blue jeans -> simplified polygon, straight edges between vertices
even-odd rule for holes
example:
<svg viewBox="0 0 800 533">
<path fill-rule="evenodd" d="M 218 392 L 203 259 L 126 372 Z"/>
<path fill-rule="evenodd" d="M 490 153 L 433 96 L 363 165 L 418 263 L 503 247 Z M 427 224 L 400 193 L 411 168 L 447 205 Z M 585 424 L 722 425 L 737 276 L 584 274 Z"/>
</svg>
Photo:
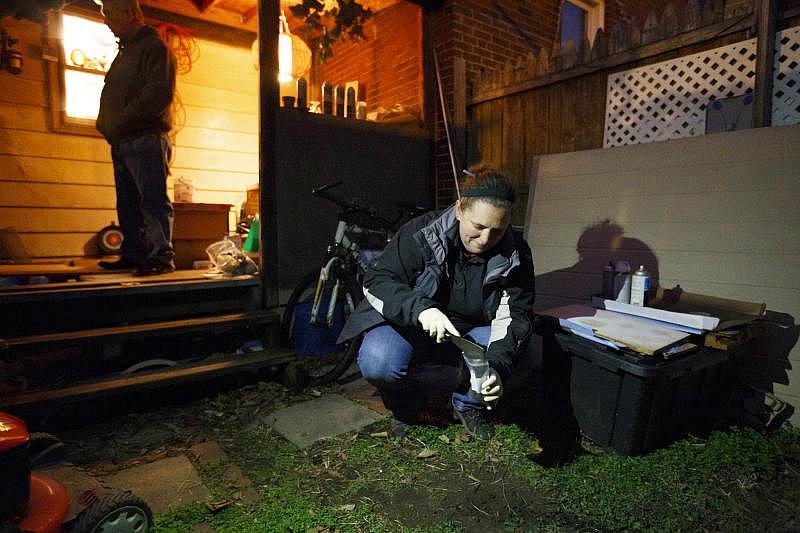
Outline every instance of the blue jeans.
<svg viewBox="0 0 800 533">
<path fill-rule="evenodd" d="M 391 410 L 397 419 L 412 424 L 424 404 L 424 391 L 430 389 L 452 393 L 452 404 L 456 410 L 485 409 L 485 405 L 468 396 L 468 373 L 460 351 L 450 343 L 436 344 L 421 328 L 401 328 L 383 324 L 366 332 L 359 352 L 358 363 L 364 378 L 380 390 L 385 406 Z M 464 336 L 483 346 L 487 346 L 490 335 L 490 325 L 470 329 Z"/>
<path fill-rule="evenodd" d="M 168 196 L 166 182 L 172 146 L 166 134 L 149 134 L 113 145 L 111 149 L 115 180 L 118 219 L 123 236 L 121 254 L 123 259 L 133 264 L 140 265 L 147 263 L 171 263 L 175 257 L 171 242 L 174 210 Z"/>
</svg>

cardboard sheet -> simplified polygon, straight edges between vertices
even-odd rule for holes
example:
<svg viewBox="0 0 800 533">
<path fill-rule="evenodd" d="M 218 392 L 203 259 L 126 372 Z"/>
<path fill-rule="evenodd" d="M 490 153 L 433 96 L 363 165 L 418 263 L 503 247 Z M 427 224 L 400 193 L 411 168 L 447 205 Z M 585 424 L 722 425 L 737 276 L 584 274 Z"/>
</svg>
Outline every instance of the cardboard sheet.
<svg viewBox="0 0 800 533">
<path fill-rule="evenodd" d="M 712 329 L 723 330 L 751 322 L 764 316 L 766 309 L 766 303 L 749 302 L 686 292 L 678 286 L 672 289 L 659 289 L 654 300 L 649 304 L 652 307 L 678 313 L 713 316 L 719 319 L 717 326 Z"/>
<path fill-rule="evenodd" d="M 659 326 L 647 320 L 624 314 L 605 310 L 598 310 L 593 317 L 580 317 L 568 319 L 592 328 L 596 336 L 620 343 L 634 350 L 644 354 L 653 355 L 690 337 L 688 333 Z"/>
</svg>

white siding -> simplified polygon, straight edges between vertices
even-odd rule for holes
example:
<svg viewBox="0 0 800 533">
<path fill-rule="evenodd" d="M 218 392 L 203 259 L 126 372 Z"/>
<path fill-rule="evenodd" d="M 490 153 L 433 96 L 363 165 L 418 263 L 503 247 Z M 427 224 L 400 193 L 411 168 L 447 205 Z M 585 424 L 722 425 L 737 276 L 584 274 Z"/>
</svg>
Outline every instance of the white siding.
<svg viewBox="0 0 800 533">
<path fill-rule="evenodd" d="M 630 259 L 635 265 L 643 263 L 658 276 L 660 285 L 668 288 L 679 284 L 685 291 L 766 303 L 769 310 L 792 320 L 793 328 L 776 330 L 791 349 L 786 360 L 786 349 L 771 343 L 763 356 L 769 361 L 771 386 L 797 408 L 792 423 L 800 426 L 800 347 L 796 344 L 800 312 L 800 125 L 755 129 L 634 146 L 542 156 L 535 159 L 527 217 L 528 240 L 533 249 L 537 272 L 537 310 L 585 299 L 599 291 L 602 268 L 609 257 Z M 607 219 L 621 227 L 625 233 L 612 247 L 607 227 L 592 226 Z"/>
</svg>

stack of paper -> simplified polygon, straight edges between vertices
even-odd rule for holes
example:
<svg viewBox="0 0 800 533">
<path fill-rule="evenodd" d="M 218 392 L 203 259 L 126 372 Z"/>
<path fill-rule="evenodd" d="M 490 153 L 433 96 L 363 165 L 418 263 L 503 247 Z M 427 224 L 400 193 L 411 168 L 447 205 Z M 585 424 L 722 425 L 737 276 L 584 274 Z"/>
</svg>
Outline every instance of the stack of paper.
<svg viewBox="0 0 800 533">
<path fill-rule="evenodd" d="M 561 326 L 587 339 L 617 348 L 626 347 L 644 354 L 653 355 L 663 352 L 687 339 L 690 333 L 662 326 L 654 321 L 622 313 L 593 308 L 581 305 L 572 305 L 543 312 L 541 313 L 558 318 Z"/>
</svg>

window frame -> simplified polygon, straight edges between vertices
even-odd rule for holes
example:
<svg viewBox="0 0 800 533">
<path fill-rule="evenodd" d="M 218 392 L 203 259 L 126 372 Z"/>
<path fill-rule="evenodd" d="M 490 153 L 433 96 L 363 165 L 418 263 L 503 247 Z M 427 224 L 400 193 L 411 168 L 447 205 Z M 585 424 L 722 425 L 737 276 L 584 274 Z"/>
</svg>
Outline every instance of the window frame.
<svg viewBox="0 0 800 533">
<path fill-rule="evenodd" d="M 51 129 L 55 132 L 82 135 L 96 137 L 102 137 L 95 125 L 95 119 L 90 119 L 71 117 L 66 114 L 66 70 L 72 70 L 102 75 L 98 71 L 67 65 L 63 39 L 63 15 L 78 16 L 95 22 L 104 23 L 101 14 L 97 11 L 73 5 L 60 11 L 52 12 L 48 15 L 46 46 L 44 57 L 46 61 L 51 122 Z"/>
<path fill-rule="evenodd" d="M 592 46 L 598 30 L 604 29 L 605 7 L 605 0 L 562 0 L 559 10 L 559 19 L 560 21 L 564 3 L 568 2 L 572 4 L 586 12 L 586 37 Z M 562 29 L 559 24 L 558 35 L 559 44 L 561 42 L 562 34 Z M 581 43 L 575 43 L 576 48 L 579 48 Z"/>
</svg>

